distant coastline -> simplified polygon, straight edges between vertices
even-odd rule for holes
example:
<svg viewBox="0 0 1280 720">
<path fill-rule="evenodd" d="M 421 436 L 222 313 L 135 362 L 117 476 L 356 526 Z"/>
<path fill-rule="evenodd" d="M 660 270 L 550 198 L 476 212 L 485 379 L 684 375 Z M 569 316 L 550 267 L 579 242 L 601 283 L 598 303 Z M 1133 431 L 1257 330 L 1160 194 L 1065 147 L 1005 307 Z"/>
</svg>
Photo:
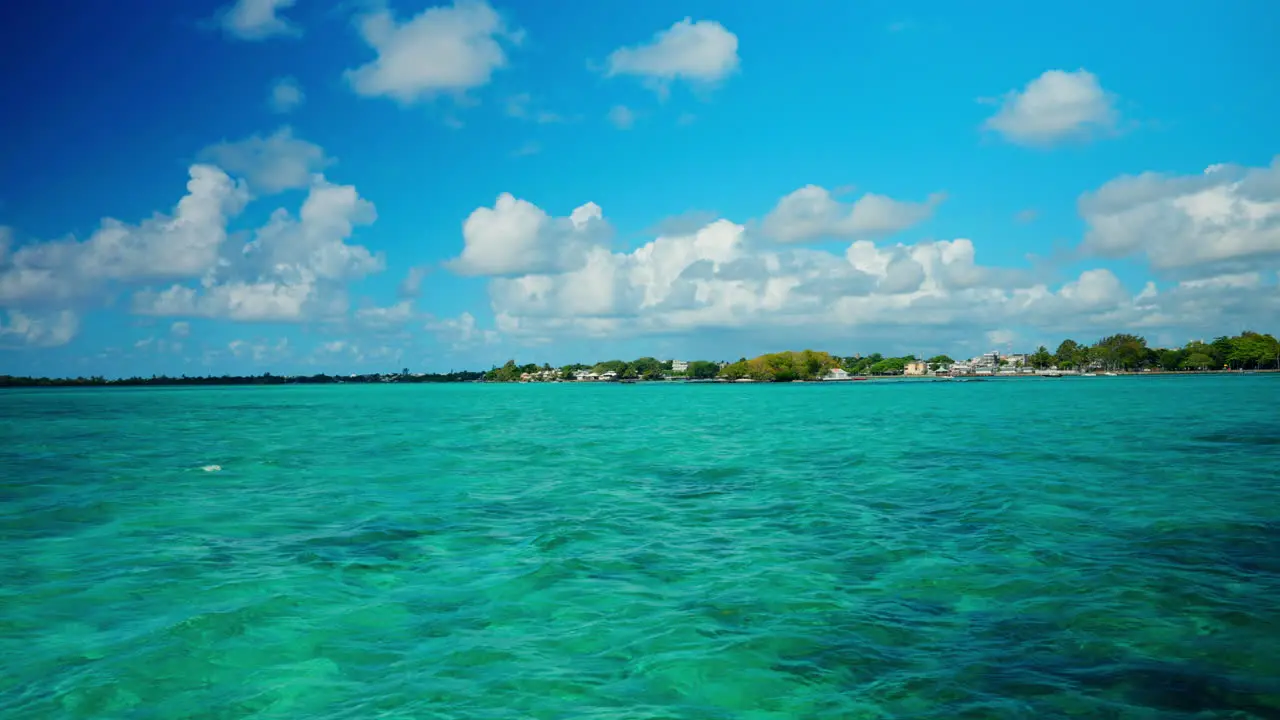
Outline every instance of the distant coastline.
<svg viewBox="0 0 1280 720">
<path fill-rule="evenodd" d="M 264 386 L 315 384 L 553 383 L 606 383 L 667 382 L 724 383 L 849 382 L 871 380 L 960 380 L 1082 377 L 1116 375 L 1173 376 L 1280 371 L 1280 341 L 1271 335 L 1245 331 L 1236 336 L 1221 336 L 1210 342 L 1193 341 L 1180 348 L 1151 348 L 1142 336 L 1115 333 L 1087 346 L 1070 339 L 1062 341 L 1054 353 L 1042 346 L 1032 353 L 990 351 L 967 360 L 954 360 L 948 355 L 887 357 L 880 354 L 841 356 L 814 350 L 777 352 L 735 362 L 662 360 L 646 356 L 633 361 L 608 360 L 591 365 L 571 364 L 555 368 L 546 363 L 519 365 L 512 359 L 487 371 L 451 371 L 447 373 L 415 373 L 406 368 L 397 373 L 285 375 L 161 376 L 108 379 L 101 377 L 43 378 L 0 375 L 0 387 Z"/>
</svg>

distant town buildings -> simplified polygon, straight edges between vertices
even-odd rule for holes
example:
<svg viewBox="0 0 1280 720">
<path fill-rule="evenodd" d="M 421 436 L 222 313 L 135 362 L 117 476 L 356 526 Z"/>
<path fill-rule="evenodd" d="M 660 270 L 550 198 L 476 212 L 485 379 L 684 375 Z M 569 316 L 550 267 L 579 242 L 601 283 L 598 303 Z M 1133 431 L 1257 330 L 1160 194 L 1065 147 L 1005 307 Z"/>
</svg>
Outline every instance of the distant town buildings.
<svg viewBox="0 0 1280 720">
<path fill-rule="evenodd" d="M 913 361 L 906 364 L 903 371 L 904 375 L 913 376 L 921 376 L 926 375 L 929 371 L 928 364 L 923 361 Z"/>
</svg>

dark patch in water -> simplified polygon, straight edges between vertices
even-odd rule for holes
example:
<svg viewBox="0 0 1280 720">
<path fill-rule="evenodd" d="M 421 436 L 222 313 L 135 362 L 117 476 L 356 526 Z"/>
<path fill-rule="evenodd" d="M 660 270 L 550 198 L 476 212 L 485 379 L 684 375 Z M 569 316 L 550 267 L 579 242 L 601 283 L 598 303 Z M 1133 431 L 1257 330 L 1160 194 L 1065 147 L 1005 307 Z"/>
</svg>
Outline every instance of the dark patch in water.
<svg viewBox="0 0 1280 720">
<path fill-rule="evenodd" d="M 1205 443 L 1264 446 L 1275 446 L 1280 445 L 1280 435 L 1251 433 L 1216 433 L 1193 436 L 1193 440 Z"/>
</svg>

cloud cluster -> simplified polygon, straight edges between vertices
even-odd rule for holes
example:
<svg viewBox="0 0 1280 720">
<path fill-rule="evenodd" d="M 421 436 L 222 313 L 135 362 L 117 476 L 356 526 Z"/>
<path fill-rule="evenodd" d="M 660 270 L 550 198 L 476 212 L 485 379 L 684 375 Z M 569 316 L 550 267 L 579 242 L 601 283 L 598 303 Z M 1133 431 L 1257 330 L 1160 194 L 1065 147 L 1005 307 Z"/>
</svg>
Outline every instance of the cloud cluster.
<svg viewBox="0 0 1280 720">
<path fill-rule="evenodd" d="M 519 44 L 523 32 L 508 28 L 500 14 L 482 0 L 456 0 L 451 6 L 429 8 L 408 20 L 399 23 L 389 9 L 380 9 L 361 16 L 358 21 L 361 37 L 376 52 L 376 58 L 367 64 L 346 72 L 346 78 L 356 92 L 366 96 L 387 96 L 403 103 L 410 103 L 441 93 L 458 93 L 487 84 L 494 72 L 508 64 L 503 44 Z"/>
<path fill-rule="evenodd" d="M 1252 269 L 1262 261 L 1273 267 L 1280 252 L 1280 155 L 1268 167 L 1248 168 L 1230 165 L 1214 165 L 1198 175 L 1174 176 L 1151 173 L 1118 178 L 1079 198 L 1079 210 L 1088 227 L 1082 249 L 1106 257 L 1141 256 L 1155 269 L 1186 275 L 1203 275 Z"/>
<path fill-rule="evenodd" d="M 238 253 L 225 255 L 216 268 L 202 278 L 199 287 L 178 283 L 163 290 L 138 291 L 133 298 L 133 311 L 146 315 L 223 318 L 246 321 L 298 321 L 342 314 L 347 308 L 345 284 L 383 269 L 385 260 L 364 247 L 346 243 L 357 226 L 371 224 L 377 216 L 373 205 L 359 196 L 353 186 L 334 185 L 317 174 L 296 218 L 284 208 L 277 209 L 266 224 L 256 230 L 252 240 L 241 247 Z"/>
<path fill-rule="evenodd" d="M 190 166 L 187 192 L 170 214 L 159 214 L 133 225 L 111 218 L 102 220 L 97 230 L 86 240 L 65 239 L 28 244 L 8 253 L 0 253 L 0 304 L 9 307 L 63 305 L 100 294 L 108 281 L 135 283 L 149 280 L 198 277 L 214 266 L 227 235 L 226 222 L 241 211 L 250 198 L 246 187 L 215 166 L 200 164 Z"/>
<path fill-rule="evenodd" d="M 131 224 L 107 217 L 85 241 L 69 238 L 13 246 L 10 230 L 0 229 L 0 307 L 8 311 L 2 332 L 6 343 L 48 346 L 67 343 L 78 329 L 80 310 L 108 302 L 122 291 L 132 293 L 132 310 L 141 315 L 220 318 L 249 321 L 299 321 L 345 314 L 347 307 L 346 284 L 384 269 L 383 257 L 348 241 L 358 227 L 375 221 L 376 209 L 350 185 L 337 185 L 309 169 L 328 163 L 320 147 L 293 138 L 287 128 L 273 136 L 219 144 L 203 154 L 236 170 L 237 179 L 221 167 L 203 162 L 190 166 L 186 193 L 171 211 Z M 296 216 L 283 207 L 275 210 L 266 223 L 247 234 L 228 230 L 255 195 L 304 186 L 308 192 Z M 191 328 L 184 322 L 173 324 L 173 337 L 185 337 Z"/>
<path fill-rule="evenodd" d="M 1010 91 L 1001 99 L 999 110 L 985 122 L 984 127 L 999 133 L 1010 142 L 1025 145 L 1047 145 L 1070 138 L 1085 138 L 1093 134 L 1114 130 L 1119 117 L 1112 95 L 1104 91 L 1096 76 L 1084 69 L 1075 71 L 1049 70 L 1027 83 L 1023 89 Z"/>
<path fill-rule="evenodd" d="M 561 250 L 554 261 L 502 266 L 489 281 L 489 297 L 499 332 L 534 342 L 559 337 L 623 338 L 630 336 L 731 330 L 778 335 L 802 330 L 810 341 L 876 337 L 898 344 L 937 344 L 940 337 L 971 338 L 1029 327 L 1033 333 L 1094 333 L 1124 329 L 1191 329 L 1254 321 L 1280 306 L 1274 277 L 1258 273 L 1217 276 L 1159 287 L 1153 282 L 1134 294 L 1108 268 L 1092 268 L 1057 284 L 1029 269 L 980 265 L 973 241 L 964 238 L 883 245 L 861 236 L 899 229 L 926 216 L 927 202 L 899 211 L 899 203 L 877 196 L 859 216 L 855 204 L 829 211 L 829 193 L 808 187 L 797 192 L 818 198 L 817 211 L 777 214 L 762 224 L 775 242 L 769 243 L 742 224 L 723 219 L 663 235 L 631 251 L 619 252 L 599 243 L 557 243 L 544 246 Z M 840 252 L 795 246 L 800 240 L 842 236 L 853 240 Z M 500 231 L 493 231 L 486 245 L 495 257 L 503 257 Z M 1244 172 L 1254 183 L 1237 192 L 1259 192 L 1267 184 Z M 548 217 L 530 204 L 521 211 L 531 217 Z M 778 204 L 785 210 L 797 194 L 792 192 Z M 530 234 L 516 235 L 523 246 Z"/>
</svg>

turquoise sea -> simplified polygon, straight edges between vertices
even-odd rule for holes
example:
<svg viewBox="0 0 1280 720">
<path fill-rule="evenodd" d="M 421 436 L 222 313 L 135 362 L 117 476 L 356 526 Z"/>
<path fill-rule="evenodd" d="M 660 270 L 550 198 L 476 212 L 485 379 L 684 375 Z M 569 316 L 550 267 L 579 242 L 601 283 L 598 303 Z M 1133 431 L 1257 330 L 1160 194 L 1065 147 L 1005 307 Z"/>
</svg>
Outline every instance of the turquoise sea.
<svg viewBox="0 0 1280 720">
<path fill-rule="evenodd" d="M 0 718 L 60 718 L 555 719 L 911 718 L 1280 718 L 1280 376 L 1216 377 L 706 386 L 373 386 L 41 390 L 0 392 Z"/>
</svg>

